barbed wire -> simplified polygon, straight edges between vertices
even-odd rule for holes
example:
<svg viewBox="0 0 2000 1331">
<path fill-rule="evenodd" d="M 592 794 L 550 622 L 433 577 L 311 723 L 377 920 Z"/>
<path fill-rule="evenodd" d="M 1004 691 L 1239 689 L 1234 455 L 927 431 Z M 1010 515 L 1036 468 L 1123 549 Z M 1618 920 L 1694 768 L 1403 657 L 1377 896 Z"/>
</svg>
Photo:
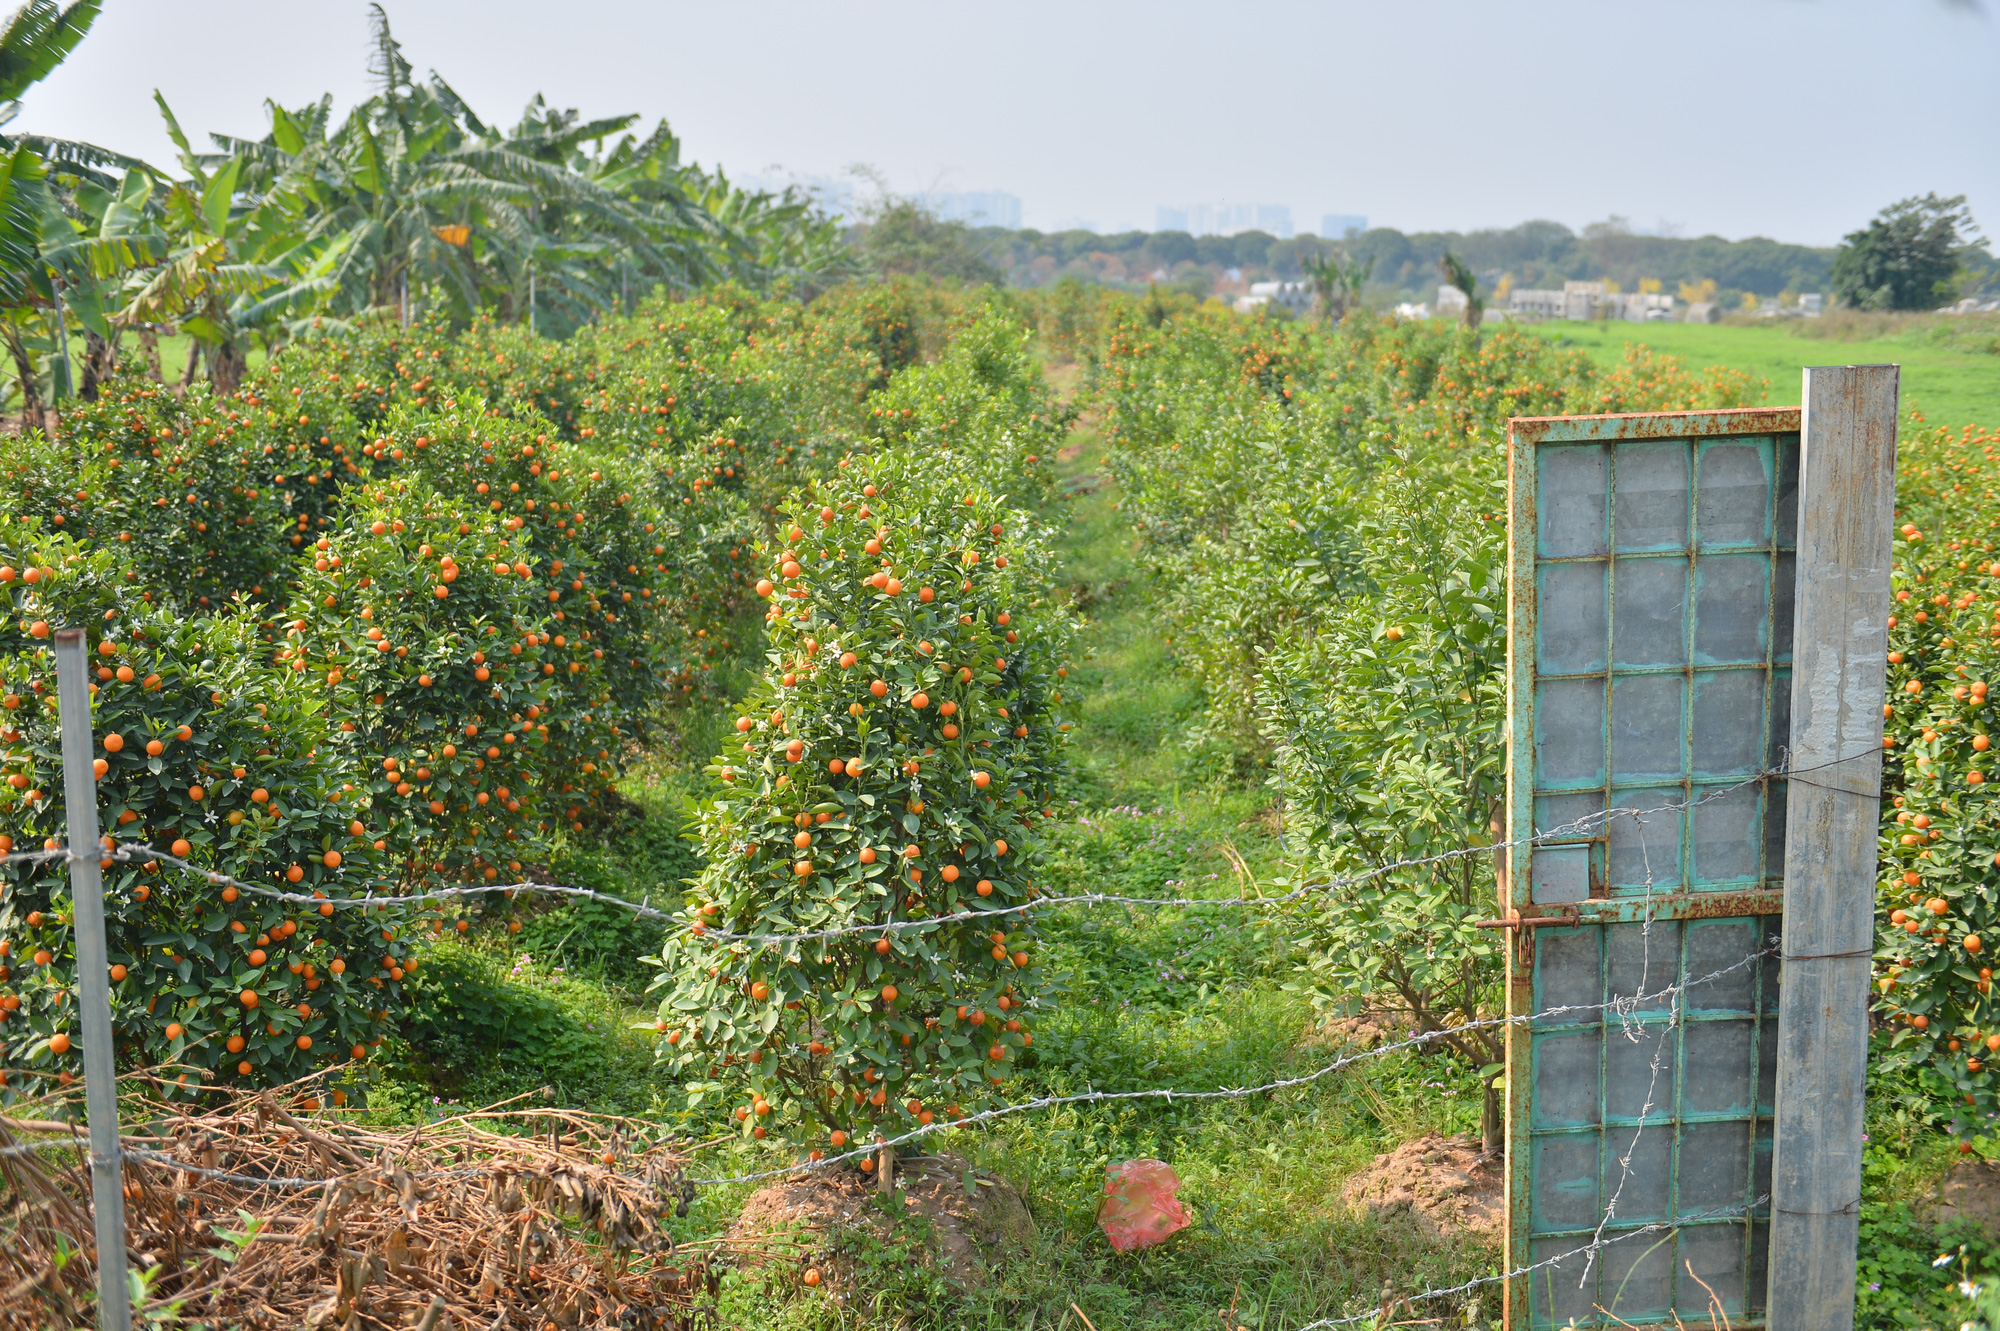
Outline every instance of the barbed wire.
<svg viewBox="0 0 2000 1331">
<path fill-rule="evenodd" d="M 1637 1117 L 1639 1121 L 1623 1154 L 1614 1156 L 1620 1168 L 1619 1178 L 1610 1198 L 1601 1209 L 1592 1237 L 1594 1242 L 1602 1239 L 1607 1227 L 1615 1217 L 1625 1187 L 1634 1173 L 1632 1163 L 1640 1141 L 1646 1132 L 1668 1045 L 1666 1033 L 1655 1038 L 1655 1048 L 1649 1063 L 1647 1092 Z M 1654 898 L 1655 877 L 1651 860 L 1651 848 L 1641 823 L 1639 846 L 1645 877 L 1646 896 L 1641 933 L 1640 986 L 1642 990 L 1651 966 L 1652 929 L 1655 921 Z M 1595 1262 L 1595 1248 L 1588 1252 L 1578 1283 L 1579 1290 L 1587 1284 Z M 1641 1037 L 1632 1030 L 1632 1022 L 1628 1017 L 1623 1023 L 1622 1036 L 1635 1045 Z M 1679 1011 L 1669 1012 L 1665 1030 L 1669 1032 L 1679 1025 Z"/>
<path fill-rule="evenodd" d="M 1146 1100 L 1199 1101 L 1248 1098 L 1311 1084 L 1356 1063 L 1483 1029 L 1522 1023 L 1533 1023 L 1577 1013 L 1609 1010 L 1628 1022 L 1639 1009 L 1719 979 L 1776 953 L 1774 949 L 1762 948 L 1727 966 L 1647 994 L 1644 990 L 1594 1003 L 1561 1005 L 1525 1015 L 1483 1018 L 1451 1027 L 1428 1031 L 1341 1057 L 1310 1072 L 1253 1086 L 1194 1091 L 1155 1088 L 1127 1091 L 1092 1091 L 1046 1096 L 945 1119 L 835 1155 L 786 1167 L 721 1178 L 699 1178 L 691 1181 L 704 1186 L 726 1186 L 791 1175 L 803 1170 L 823 1169 L 847 1160 L 871 1156 L 884 1147 L 891 1148 L 954 1128 L 965 1127 L 1038 1110 L 1073 1105 Z"/>
<path fill-rule="evenodd" d="M 1725 786 L 1712 787 L 1692 798 L 1645 808 L 1614 807 L 1580 816 L 1570 822 L 1529 836 L 1402 859 L 1370 869 L 1304 884 L 1285 894 L 1249 897 L 1164 897 L 1103 893 L 1079 893 L 1036 897 L 1008 906 L 960 910 L 930 917 L 777 933 L 735 932 L 708 927 L 698 919 L 684 925 L 689 935 L 714 943 L 795 944 L 852 936 L 883 937 L 893 933 L 934 930 L 948 925 L 1023 915 L 1029 911 L 1069 905 L 1174 908 L 1276 907 L 1372 881 L 1395 872 L 1575 838 L 1624 817 L 1639 820 L 1666 813 L 1678 814 L 1767 780 L 1800 780 L 1803 773 L 1819 771 L 1871 756 L 1873 749 L 1805 768 L 1772 767 Z M 686 922 L 686 915 L 583 887 L 527 881 L 442 887 L 416 892 L 372 892 L 358 898 L 289 891 L 251 882 L 192 862 L 142 841 L 116 842 L 107 857 L 124 862 L 153 859 L 221 885 L 282 903 L 345 908 L 427 903 L 497 894 L 536 893 L 597 901 L 672 925 Z M 40 859 L 61 858 L 64 851 L 30 852 Z"/>
<path fill-rule="evenodd" d="M 345 897 L 289 891 L 249 882 L 221 871 L 204 867 L 140 841 L 119 842 L 107 857 L 122 862 L 155 859 L 203 878 L 216 886 L 232 886 L 243 892 L 290 904 L 365 908 L 438 901 L 482 895 L 534 892 L 602 901 L 631 911 L 636 915 L 670 922 L 684 917 L 650 906 L 584 887 L 526 881 L 503 884 L 477 884 L 430 889 L 412 893 L 374 893 L 361 897 Z"/>
<path fill-rule="evenodd" d="M 58 1148 L 71 1143 L 66 1139 L 62 1141 L 24 1141 L 0 1146 L 0 1157 L 13 1158 L 30 1156 L 42 1150 Z"/>
<path fill-rule="evenodd" d="M 1637 992 L 1596 1003 L 1559 1005 L 1527 1015 L 1491 1017 L 1428 1031 L 1339 1057 L 1311 1071 L 1253 1086 L 1187 1091 L 1166 1087 L 1042 1096 L 926 1124 L 822 1158 L 719 1178 L 684 1179 L 706 1187 L 735 1186 L 830 1168 L 943 1133 L 1055 1107 L 1140 1101 L 1211 1101 L 1243 1099 L 1308 1086 L 1363 1061 L 1514 1023 L 1534 1023 L 1588 1011 L 1612 1011 L 1629 1030 L 1642 1007 L 1665 1004 L 1663 1029 L 1679 1025 L 1679 995 L 1776 954 L 1763 947 L 1729 966 L 1648 993 L 1654 878 L 1644 834 L 1639 851 L 1645 860 L 1647 957 Z M 1878 753 L 1872 750 L 1794 771 L 1783 764 L 1690 798 L 1647 808 L 1610 807 L 1534 835 L 1395 861 L 1366 871 L 1308 883 L 1279 896 L 1180 899 L 1094 892 L 1041 897 L 1005 907 L 959 911 L 938 917 L 781 934 L 735 933 L 690 923 L 688 933 L 721 943 L 796 944 L 851 935 L 871 936 L 1023 914 L 1028 910 L 1067 905 L 1199 908 L 1242 906 L 1275 907 L 1414 868 L 1578 837 L 1626 816 L 1641 823 L 1656 815 L 1681 813 L 1766 780 L 1788 780 Z M 411 893 L 369 893 L 359 898 L 277 890 L 207 868 L 143 842 L 123 842 L 101 853 L 122 863 L 147 858 L 260 897 L 300 905 L 368 908 L 527 892 L 594 900 L 668 923 L 686 917 L 588 888 L 531 882 L 456 886 Z M 1585 1283 L 1598 1251 L 1632 1237 L 1743 1212 L 1716 1212 L 1605 1234 L 1615 1213 L 1662 1065 L 1663 1038 L 1651 1061 L 1653 1074 L 1637 1131 L 1622 1158 L 1620 1182 L 1589 1243 L 1506 1273 L 1474 1279 L 1452 1287 L 1399 1297 L 1398 1303 L 1456 1296 L 1585 1256 Z M 177 1159 L 163 1151 L 120 1146 L 124 1159 L 259 1189 L 298 1190 L 324 1187 L 355 1175 L 321 1179 L 242 1174 Z M 408 1173 L 386 1163 L 358 1172 L 414 1181 L 490 1174 L 485 1166 Z M 81 1143 L 68 1140 L 0 1145 L 0 1158 L 24 1157 L 48 1149 L 81 1149 Z M 44 863 L 76 857 L 65 847 L 7 853 L 0 863 Z M 1298 1331 L 1345 1326 L 1380 1317 L 1380 1310 L 1308 1323 Z"/>
<path fill-rule="evenodd" d="M 939 1133 L 1039 1110 L 1081 1104 L 1146 1100 L 1205 1101 L 1248 1098 L 1309 1085 L 1357 1063 L 1478 1030 L 1524 1022 L 1533 1023 L 1580 1013 L 1610 1011 L 1625 1017 L 1644 1005 L 1655 1004 L 1722 978 L 1775 953 L 1772 949 L 1761 949 L 1728 966 L 1652 991 L 1641 990 L 1593 1003 L 1556 1005 L 1527 1015 L 1484 1018 L 1415 1035 L 1343 1056 L 1312 1071 L 1254 1086 L 1185 1091 L 1167 1087 L 1125 1091 L 1093 1091 L 1041 1097 L 934 1122 L 893 1137 L 877 1140 L 835 1155 L 727 1177 L 687 1179 L 696 1186 L 730 1186 L 828 1169 L 848 1161 L 874 1157 L 878 1152 Z M 120 1147 L 123 1157 L 254 1188 L 294 1189 L 323 1186 L 351 1175 L 320 1179 L 244 1174 L 197 1164 L 148 1148 Z M 29 1154 L 40 1149 L 78 1149 L 83 1143 L 63 1139 L 0 1147 L 0 1156 Z M 402 1174 L 413 1180 L 491 1174 L 487 1167 L 462 1167 Z M 375 1164 L 360 1172 L 395 1173 L 394 1164 Z"/>
<path fill-rule="evenodd" d="M 1519 1278 L 1562 1263 L 1580 1255 L 1594 1256 L 1598 1251 L 1633 1238 L 1666 1230 L 1676 1230 L 1692 1225 L 1719 1220 L 1754 1219 L 1758 1208 L 1769 1201 L 1769 1194 L 1761 1194 L 1748 1208 L 1723 1208 L 1651 1223 L 1607 1237 L 1600 1235 L 1587 1244 L 1503 1273 L 1475 1278 L 1456 1286 L 1394 1297 L 1384 1301 L 1387 1307 L 1465 1294 L 1487 1285 Z M 1385 1308 L 1379 1307 L 1373 1311 L 1304 1323 L 1293 1331 L 1322 1331 L 1384 1317 Z"/>
<path fill-rule="evenodd" d="M 11 851 L 0 857 L 0 865 L 19 863 L 37 863 L 69 859 L 69 853 L 65 845 L 53 848 L 34 851 Z"/>
<path fill-rule="evenodd" d="M 1764 769 L 1729 785 L 1711 788 L 1691 799 L 1645 808 L 1616 807 L 1580 816 L 1571 822 L 1530 836 L 1401 859 L 1366 870 L 1303 884 L 1288 893 L 1253 897 L 1163 897 L 1094 893 L 1042 896 L 1004 907 L 962 910 L 933 917 L 785 933 L 731 932 L 695 922 L 688 931 L 711 942 L 771 944 L 816 941 L 854 935 L 880 936 L 891 932 L 930 929 L 949 924 L 1019 915 L 1029 910 L 1066 905 L 1116 905 L 1168 908 L 1275 907 L 1366 883 L 1396 872 L 1574 838 L 1625 816 L 1638 820 L 1659 814 L 1685 812 L 1712 800 L 1771 779 L 1798 779 L 1790 769 L 1782 766 Z M 1867 757 L 1871 751 L 1866 751 L 1797 771 L 1811 772 Z"/>
<path fill-rule="evenodd" d="M 720 1186 L 790 1175 L 802 1168 L 823 1168 L 947 1130 L 1039 1110 L 1070 1105 L 1147 1099 L 1200 1100 L 1244 1098 L 1307 1085 L 1366 1058 L 1519 1021 L 1533 1022 L 1574 1012 L 1613 1009 L 1628 1024 L 1639 1006 L 1654 1003 L 1737 970 L 1771 953 L 1763 948 L 1728 967 L 1649 994 L 1644 990 L 1596 1004 L 1565 1005 L 1522 1017 L 1493 1017 L 1427 1032 L 1337 1060 L 1314 1071 L 1253 1087 L 1192 1091 L 1157 1088 L 1118 1092 L 1082 1092 L 1034 1099 L 923 1125 L 904 1134 L 817 1161 L 726 1178 L 694 1180 L 706 1186 Z M 1533 836 L 1401 861 L 1359 874 L 1305 886 L 1277 898 L 1164 898 L 1093 894 L 1041 898 L 1026 904 L 1036 907 L 1070 904 L 1123 904 L 1157 906 L 1273 905 L 1343 886 L 1365 882 L 1389 872 L 1573 836 L 1616 817 L 1644 818 L 1661 813 L 1678 813 L 1776 775 L 1790 775 L 1782 769 L 1770 769 L 1729 786 L 1712 789 L 1695 798 L 1645 809 L 1611 808 Z M 273 889 L 203 867 L 142 842 L 124 842 L 109 852 L 116 859 L 156 858 L 219 885 L 229 885 L 271 899 L 317 906 L 381 906 L 483 894 L 537 891 L 605 901 L 658 919 L 679 919 L 653 908 L 589 889 L 537 883 L 477 885 L 432 890 L 422 893 L 339 898 Z M 957 919 L 1016 914 L 1021 906 L 920 921 L 904 921 L 790 935 L 709 935 L 719 941 L 800 941 L 852 933 L 880 934 L 897 929 L 934 927 Z M 25 853 L 20 857 L 44 860 L 67 856 L 61 849 Z M 1804 770 L 1817 770 L 1868 755 L 1859 754 Z M 1651 875 L 1648 861 L 1648 927 L 1651 921 Z"/>
</svg>

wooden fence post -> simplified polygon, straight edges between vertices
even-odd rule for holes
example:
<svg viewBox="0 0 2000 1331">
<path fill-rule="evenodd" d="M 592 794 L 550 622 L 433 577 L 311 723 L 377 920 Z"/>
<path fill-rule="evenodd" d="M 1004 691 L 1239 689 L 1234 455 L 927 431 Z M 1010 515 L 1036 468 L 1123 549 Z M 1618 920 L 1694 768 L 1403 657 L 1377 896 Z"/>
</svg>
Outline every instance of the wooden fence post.
<svg viewBox="0 0 2000 1331">
<path fill-rule="evenodd" d="M 112 977 L 104 943 L 104 879 L 98 846 L 98 784 L 90 725 L 90 645 L 82 630 L 57 630 L 56 635 L 56 698 L 62 709 L 62 795 L 68 821 L 63 840 L 70 849 L 70 906 L 76 921 L 76 1012 L 84 1037 L 84 1104 L 90 1115 L 90 1205 L 98 1242 L 98 1324 L 105 1331 L 127 1331 L 132 1323 L 132 1300 L 126 1284 L 124 1253 L 124 1161 L 118 1137 L 118 1066 L 112 1050 Z"/>
<path fill-rule="evenodd" d="M 55 635 L 67 828 L 68 868 L 74 923 L 77 1005 L 82 1038 L 101 1325 L 105 1331 L 129 1331 L 130 1315 L 118 1102 L 103 904 L 87 639 L 83 629 L 63 629 Z"/>
<path fill-rule="evenodd" d="M 1804 371 L 1791 721 L 1783 927 L 1768 1278 L 1768 1325 L 1787 1331 L 1848 1331 L 1853 1325 L 1871 962 L 1873 947 L 1887 633 L 1891 588 L 1898 366 L 1809 367 Z"/>
</svg>

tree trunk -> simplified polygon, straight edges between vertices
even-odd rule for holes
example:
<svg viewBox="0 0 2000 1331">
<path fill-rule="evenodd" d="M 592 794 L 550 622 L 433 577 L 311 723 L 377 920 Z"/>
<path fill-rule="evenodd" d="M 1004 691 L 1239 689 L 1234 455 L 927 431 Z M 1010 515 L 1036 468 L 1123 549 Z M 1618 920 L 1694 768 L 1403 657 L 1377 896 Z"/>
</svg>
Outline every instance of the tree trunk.
<svg viewBox="0 0 2000 1331">
<path fill-rule="evenodd" d="M 22 340 L 18 326 L 10 322 L 0 322 L 9 351 L 14 362 L 23 400 L 21 418 L 23 432 L 45 429 L 44 412 L 40 396 L 38 380 L 32 358 Z"/>
<path fill-rule="evenodd" d="M 78 396 L 87 401 L 96 401 L 101 385 L 115 373 L 118 364 L 120 331 L 114 327 L 112 338 L 108 340 L 93 332 L 86 332 L 86 350 L 83 376 Z"/>
<path fill-rule="evenodd" d="M 191 340 L 186 364 L 176 391 L 184 393 L 195 377 L 200 361 L 202 346 L 200 340 Z"/>
<path fill-rule="evenodd" d="M 154 382 L 163 384 L 163 373 L 158 334 L 151 325 L 142 325 L 139 333 L 141 345 L 145 358 L 148 375 Z"/>
<path fill-rule="evenodd" d="M 893 1197 L 895 1189 L 894 1174 L 896 1156 L 894 1147 L 886 1144 L 877 1149 L 877 1181 L 879 1190 L 884 1196 Z"/>
<path fill-rule="evenodd" d="M 247 371 L 247 356 L 240 344 L 233 342 L 217 344 L 210 354 L 210 378 L 218 394 L 225 396 L 236 391 Z"/>
</svg>

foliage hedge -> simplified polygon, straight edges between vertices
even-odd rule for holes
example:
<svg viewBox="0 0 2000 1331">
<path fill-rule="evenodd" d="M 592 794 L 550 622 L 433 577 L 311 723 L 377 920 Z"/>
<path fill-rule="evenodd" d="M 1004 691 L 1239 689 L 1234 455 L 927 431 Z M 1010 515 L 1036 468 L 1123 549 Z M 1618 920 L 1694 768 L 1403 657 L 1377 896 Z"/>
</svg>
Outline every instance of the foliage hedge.
<svg viewBox="0 0 2000 1331">
<path fill-rule="evenodd" d="M 1994 739 L 2000 724 L 1988 700 L 1988 685 L 2000 676 L 2000 488 L 1993 479 L 2000 433 L 1970 428 L 1955 430 L 1906 430 L 1900 443 L 1894 615 L 1890 630 L 1876 968 L 1883 1043 L 1891 1062 L 1917 1064 L 1934 1091 L 1951 1099 L 1963 1123 L 1994 1149 L 1991 1117 L 2000 1106 L 2000 1083 L 1992 1064 L 2000 1055 L 2000 1007 L 1992 996 L 1993 949 L 2000 944 L 2000 831 L 1996 831 Z"/>
<path fill-rule="evenodd" d="M 136 745 L 106 755 L 107 834 L 145 840 L 242 877 L 352 896 L 371 886 L 515 880 L 606 807 L 611 782 L 677 705 L 722 694 L 735 614 L 751 601 L 756 548 L 787 496 L 833 473 L 835 460 L 868 443 L 866 398 L 884 374 L 883 315 L 860 296 L 812 308 L 721 291 L 699 301 L 654 300 L 559 343 L 488 323 L 310 331 L 230 395 L 122 377 L 64 414 L 59 434 L 13 440 L 0 467 L 0 592 L 12 602 L 0 647 L 10 697 L 4 762 L 21 781 L 0 792 L 0 833 L 27 847 L 63 834 L 48 644 L 32 626 L 81 624 L 110 647 L 93 724 Z M 415 937 L 465 926 L 478 909 L 302 911 L 224 892 L 167 868 L 118 864 L 110 871 L 121 1056 L 254 1083 L 283 1081 L 370 1047 L 400 1018 Z M 71 977 L 64 878 L 40 866 L 13 866 L 0 908 L 0 1064 L 15 1070 L 8 1094 L 77 1071 L 65 994 Z M 945 300 L 920 315 L 934 322 L 965 317 Z"/>
<path fill-rule="evenodd" d="M 1261 772 L 1282 801 L 1296 872 L 1311 880 L 1383 869 L 1383 876 L 1321 897 L 1297 924 L 1306 957 L 1294 984 L 1322 1007 L 1389 1012 L 1424 1027 L 1457 1026 L 1495 1003 L 1499 955 L 1490 934 L 1473 926 L 1493 909 L 1493 866 L 1477 855 L 1417 869 L 1388 865 L 1491 843 L 1504 782 L 1504 434 L 1509 416 L 1727 406 L 1748 401 L 1754 386 L 1734 371 L 1696 373 L 1641 351 L 1609 373 L 1535 335 L 1508 329 L 1482 336 L 1434 321 L 1383 322 L 1357 312 L 1338 330 L 1193 313 L 1156 321 L 1137 304 L 1110 322 L 1096 366 L 1120 497 L 1157 586 L 1178 661 L 1204 686 L 1206 758 Z M 1449 1042 L 1478 1067 L 1498 1063 L 1500 1043 L 1475 1030 Z"/>
</svg>

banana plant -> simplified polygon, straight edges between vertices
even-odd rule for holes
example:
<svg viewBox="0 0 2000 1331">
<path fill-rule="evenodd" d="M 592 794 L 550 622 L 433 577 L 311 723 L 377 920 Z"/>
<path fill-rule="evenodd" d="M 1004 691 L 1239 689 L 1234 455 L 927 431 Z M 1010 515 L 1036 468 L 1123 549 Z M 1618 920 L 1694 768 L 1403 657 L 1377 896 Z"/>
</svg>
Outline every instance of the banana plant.
<svg viewBox="0 0 2000 1331">
<path fill-rule="evenodd" d="M 483 313 L 560 333 L 662 286 L 684 290 L 725 278 L 758 290 L 810 295 L 857 268 L 838 226 L 798 193 L 750 191 L 680 159 L 680 142 L 664 121 L 642 137 L 636 114 L 587 119 L 534 97 L 511 129 L 484 119 L 436 72 L 419 81 L 378 4 L 372 8 L 374 94 L 337 120 L 329 97 L 296 109 L 269 102 L 270 132 L 256 141 L 213 135 L 215 151 L 196 152 L 164 99 L 155 93 L 184 180 L 86 142 L 0 134 L 0 332 L 21 381 L 25 412 L 38 424 L 44 401 L 69 396 L 71 328 L 82 340 L 86 394 L 115 366 L 120 329 L 174 323 L 194 337 L 189 374 L 205 359 L 209 376 L 225 391 L 240 381 L 252 339 L 272 348 L 311 324 L 333 327 L 436 310 L 459 322 Z M 102 0 L 29 0 L 0 31 L 0 128 L 11 118 L 21 94 L 78 45 Z"/>
<path fill-rule="evenodd" d="M 44 164 L 34 151 L 18 143 L 0 159 L 0 338 L 5 344 L 14 368 L 24 429 L 38 429 L 44 426 L 44 403 L 37 361 L 49 351 L 49 340 L 43 336 L 46 276 L 40 261 L 40 236 L 49 201 Z"/>
<path fill-rule="evenodd" d="M 1336 249 L 1325 256 L 1308 256 L 1302 260 L 1302 266 L 1317 298 L 1320 312 L 1329 322 L 1338 323 L 1348 311 L 1360 305 L 1362 289 L 1372 274 L 1375 261 L 1373 255 L 1364 262 L 1355 259 L 1343 250 Z"/>
<path fill-rule="evenodd" d="M 778 193 L 748 189 L 732 184 L 721 169 L 706 174 L 698 167 L 688 167 L 684 175 L 697 189 L 696 196 L 703 210 L 747 244 L 724 260 L 725 268 L 735 280 L 764 293 L 785 292 L 807 300 L 837 282 L 860 275 L 866 267 L 846 240 L 840 224 L 817 209 L 807 192 L 793 185 Z"/>
<path fill-rule="evenodd" d="M 173 322 L 193 338 L 188 369 L 190 377 L 198 360 L 205 361 L 209 377 L 220 392 L 235 391 L 247 367 L 249 338 L 258 329 L 242 317 L 246 309 L 270 309 L 269 304 L 252 302 L 259 293 L 293 280 L 319 258 L 319 246 L 298 237 L 284 219 L 297 211 L 288 198 L 274 194 L 249 205 L 238 201 L 243 162 L 226 157 L 212 171 L 194 151 L 165 99 L 157 91 L 154 96 L 189 179 L 168 185 L 160 213 L 166 248 L 156 267 L 133 292 L 118 317 L 124 324 Z"/>
<path fill-rule="evenodd" d="M 81 326 L 84 348 L 80 397 L 94 400 L 99 386 L 116 368 L 122 324 L 117 316 L 137 275 L 165 260 L 170 248 L 155 197 L 157 184 L 145 171 L 133 167 L 107 189 L 90 178 L 68 177 L 67 208 L 60 219 L 51 217 L 42 239 L 42 260 L 64 296 L 67 309 Z"/>
<path fill-rule="evenodd" d="M 101 10 L 100 0 L 78 0 L 64 9 L 51 0 L 28 0 L 0 28 L 0 335 L 14 364 L 25 426 L 39 429 L 44 423 L 37 358 L 46 356 L 64 339 L 59 300 L 41 254 L 41 237 L 61 214 L 51 187 L 43 146 L 3 131 L 19 114 L 21 96 L 55 69 L 80 43 Z M 54 374 L 53 392 L 59 399 L 67 387 L 67 356 Z"/>
<path fill-rule="evenodd" d="M 66 7 L 59 7 L 54 0 L 27 0 L 0 30 L 0 125 L 12 118 L 25 91 L 48 76 L 80 43 L 101 11 L 101 0 L 78 0 Z"/>
<path fill-rule="evenodd" d="M 308 309 L 336 321 L 388 316 L 405 322 L 421 308 L 439 308 L 461 321 L 481 312 L 525 318 L 532 285 L 537 309 L 572 324 L 613 303 L 634 281 L 689 287 L 715 275 L 707 251 L 729 239 L 726 230 L 678 191 L 672 165 L 636 149 L 595 160 L 580 145 L 625 133 L 635 116 L 581 122 L 573 112 L 552 112 L 537 97 L 513 131 L 501 130 L 478 116 L 440 76 L 419 82 L 378 5 L 373 12 L 375 93 L 336 124 L 327 100 L 293 111 L 270 103 L 271 132 L 257 142 L 214 136 L 220 152 L 196 163 L 211 172 L 229 160 L 241 163 L 238 188 L 250 198 L 281 201 L 270 217 L 315 254 L 258 304 L 296 320 Z"/>
</svg>

